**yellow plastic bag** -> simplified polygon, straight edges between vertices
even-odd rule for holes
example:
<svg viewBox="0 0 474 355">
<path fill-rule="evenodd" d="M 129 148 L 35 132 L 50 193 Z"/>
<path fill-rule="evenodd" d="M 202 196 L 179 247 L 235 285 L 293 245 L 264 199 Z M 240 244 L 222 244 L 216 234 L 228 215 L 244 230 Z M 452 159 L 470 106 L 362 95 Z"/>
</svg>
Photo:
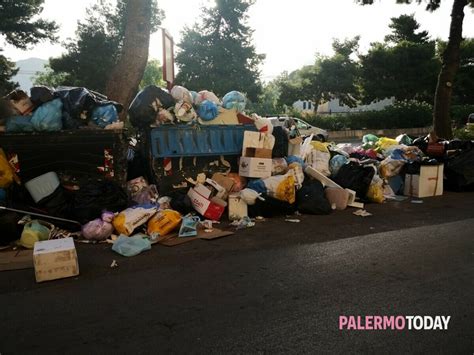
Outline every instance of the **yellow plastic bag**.
<svg viewBox="0 0 474 355">
<path fill-rule="evenodd" d="M 8 187 L 15 181 L 19 184 L 19 180 L 8 161 L 4 152 L 0 147 L 0 188 L 4 188 Z"/>
<path fill-rule="evenodd" d="M 168 234 L 174 230 L 180 225 L 182 218 L 181 214 L 175 210 L 166 209 L 159 212 L 152 217 L 148 222 L 147 229 L 147 233 L 150 235 L 157 232 L 160 236 L 164 236 Z"/>
<path fill-rule="evenodd" d="M 378 203 L 382 203 L 386 200 L 385 199 L 383 192 L 383 188 L 381 184 L 377 183 L 372 183 L 369 187 L 367 194 L 367 197 L 370 201 Z"/>
<path fill-rule="evenodd" d="M 394 139 L 389 138 L 385 137 L 382 137 L 377 141 L 376 146 L 378 150 L 386 150 L 390 147 L 394 145 L 399 145 L 399 143 Z"/>
<path fill-rule="evenodd" d="M 287 201 L 288 203 L 293 204 L 295 201 L 295 179 L 293 175 L 288 175 L 286 179 L 285 179 L 278 185 L 276 195 L 275 193 L 275 198 L 283 201 Z"/>
<path fill-rule="evenodd" d="M 328 147 L 329 143 L 325 143 L 317 141 L 313 141 L 310 143 L 313 148 L 321 152 L 325 153 L 329 153 Z"/>
</svg>

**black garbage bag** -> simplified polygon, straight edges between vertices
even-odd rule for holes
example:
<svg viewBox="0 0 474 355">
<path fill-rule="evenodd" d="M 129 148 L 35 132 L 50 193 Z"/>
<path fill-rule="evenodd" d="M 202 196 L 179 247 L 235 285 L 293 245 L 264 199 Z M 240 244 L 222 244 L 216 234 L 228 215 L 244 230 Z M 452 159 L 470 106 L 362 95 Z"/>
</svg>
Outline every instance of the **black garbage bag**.
<svg viewBox="0 0 474 355">
<path fill-rule="evenodd" d="M 272 133 L 275 138 L 275 143 L 272 152 L 272 158 L 282 158 L 287 156 L 288 154 L 288 135 L 284 128 L 280 126 L 277 126 L 273 128 L 273 132 Z"/>
<path fill-rule="evenodd" d="M 55 94 L 54 90 L 48 87 L 44 86 L 35 86 L 30 89 L 31 96 L 30 94 L 30 97 L 31 101 L 37 106 L 53 100 L 53 99 L 57 97 Z"/>
<path fill-rule="evenodd" d="M 454 139 L 450 141 L 449 141 L 446 146 L 446 150 L 468 150 L 474 147 L 474 145 L 473 141 L 468 140 L 464 140 Z"/>
<path fill-rule="evenodd" d="M 172 96 L 164 90 L 154 85 L 149 85 L 137 94 L 130 105 L 128 111 L 131 124 L 135 127 L 145 128 L 154 122 L 159 108 L 163 108 L 167 109 L 174 106 L 175 102 Z"/>
<path fill-rule="evenodd" d="M 302 187 L 297 191 L 296 196 L 296 204 L 299 212 L 307 214 L 322 215 L 330 214 L 332 210 L 329 202 L 326 198 L 324 192 L 324 188 L 320 181 L 316 180 L 310 180 L 306 179 Z"/>
<path fill-rule="evenodd" d="M 47 211 L 47 214 L 58 217 L 68 218 L 71 212 L 72 205 L 71 204 L 72 200 L 72 196 L 60 185 L 53 193 L 39 201 L 37 204 L 39 207 Z"/>
<path fill-rule="evenodd" d="M 463 151 L 458 154 L 454 156 L 449 158 L 446 164 L 445 169 L 445 177 L 446 175 L 445 188 L 448 190 L 460 191 L 465 190 L 473 190 L 474 186 L 474 148 Z"/>
<path fill-rule="evenodd" d="M 262 216 L 268 218 L 276 216 L 285 215 L 289 215 L 294 214 L 296 210 L 296 204 L 291 204 L 285 201 L 278 200 L 269 196 L 265 194 L 262 194 L 262 197 L 266 200 L 264 201 L 257 199 L 255 205 L 248 205 L 248 213 L 250 217 Z"/>
<path fill-rule="evenodd" d="M 119 114 L 122 110 L 123 106 L 116 102 L 108 100 L 106 96 L 89 90 L 83 87 L 60 87 L 55 91 L 55 95 L 60 98 L 63 104 L 63 129 L 75 129 L 80 127 L 86 125 L 94 108 L 98 106 L 102 106 L 111 104 L 115 106 Z"/>
<path fill-rule="evenodd" d="M 187 191 L 182 190 L 180 191 L 174 191 L 166 195 L 171 198 L 171 200 L 170 204 L 172 209 L 177 211 L 184 215 L 195 211 L 193 208 L 192 203 L 190 199 L 187 195 Z"/>
<path fill-rule="evenodd" d="M 84 223 L 100 217 L 102 211 L 106 210 L 114 212 L 119 212 L 123 210 L 127 207 L 128 198 L 126 192 L 119 185 L 112 181 L 107 180 L 103 181 L 92 181 L 82 186 L 80 190 L 76 192 L 71 213 L 74 219 L 82 223 Z"/>
<path fill-rule="evenodd" d="M 348 188 L 356 192 L 356 196 L 362 199 L 366 199 L 367 192 L 375 172 L 374 168 L 371 166 L 364 166 L 352 161 L 351 161 L 341 166 L 341 167 L 334 178 L 334 182 L 345 188 Z"/>
<path fill-rule="evenodd" d="M 22 216 L 14 212 L 1 210 L 0 213 L 0 229 L 2 232 L 0 235 L 0 246 L 7 246 L 13 241 L 20 239 L 22 230 L 22 226 L 18 225 L 18 221 L 20 220 Z"/>
</svg>

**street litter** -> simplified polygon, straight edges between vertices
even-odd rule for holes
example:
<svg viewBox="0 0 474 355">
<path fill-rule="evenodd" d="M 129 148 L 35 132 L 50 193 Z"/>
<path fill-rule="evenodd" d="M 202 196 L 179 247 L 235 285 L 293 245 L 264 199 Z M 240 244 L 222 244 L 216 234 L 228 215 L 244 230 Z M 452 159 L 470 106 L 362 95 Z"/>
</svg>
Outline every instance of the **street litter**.
<svg viewBox="0 0 474 355">
<path fill-rule="evenodd" d="M 281 217 L 287 223 L 302 223 L 301 215 L 336 215 L 345 209 L 356 208 L 353 214 L 361 217 L 372 216 L 364 208 L 370 203 L 385 204 L 413 198 L 410 203 L 424 203 L 418 198 L 441 196 L 446 188 L 460 190 L 473 188 L 474 149 L 471 141 L 433 140 L 432 136 L 412 137 L 402 134 L 395 139 L 366 133 L 358 144 L 319 142 L 314 135 L 302 136 L 295 125 L 279 125 L 270 119 L 249 111 L 245 94 L 234 90 L 220 98 L 209 90 L 194 92 L 176 85 L 169 91 L 151 84 L 140 91 L 127 109 L 129 121 L 137 133 L 129 134 L 118 120 L 122 105 L 86 88 L 60 88 L 32 87 L 30 97 L 25 92 L 15 91 L 4 97 L 10 117 L 5 117 L 4 131 L 0 135 L 0 227 L 4 232 L 0 238 L 0 245 L 35 250 L 35 267 L 38 281 L 47 280 L 49 271 L 54 279 L 79 274 L 78 261 L 74 241 L 87 244 L 84 249 L 99 243 L 112 244 L 113 251 L 125 256 L 134 256 L 158 246 L 177 246 L 196 240 L 211 240 L 232 235 L 237 230 L 254 227 L 255 223 Z M 68 239 L 66 272 L 56 273 L 54 251 L 38 252 L 40 245 Z M 109 267 L 118 267 L 115 259 Z M 25 214 L 32 217 L 20 222 Z"/>
<path fill-rule="evenodd" d="M 354 215 L 363 217 L 372 216 L 372 214 L 368 212 L 367 211 L 362 209 L 359 209 L 353 212 Z"/>
<path fill-rule="evenodd" d="M 113 260 L 110 266 L 111 268 L 115 268 L 119 266 L 116 260 Z"/>
</svg>

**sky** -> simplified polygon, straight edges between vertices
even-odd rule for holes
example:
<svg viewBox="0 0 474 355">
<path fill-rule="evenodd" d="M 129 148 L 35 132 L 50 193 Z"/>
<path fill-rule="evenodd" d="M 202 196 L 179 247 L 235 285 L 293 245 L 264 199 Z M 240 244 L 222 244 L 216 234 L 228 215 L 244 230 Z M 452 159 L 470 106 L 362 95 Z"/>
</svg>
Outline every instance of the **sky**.
<svg viewBox="0 0 474 355">
<path fill-rule="evenodd" d="M 375 0 L 373 6 L 363 6 L 356 4 L 354 0 L 258 0 L 249 10 L 248 24 L 254 30 L 253 39 L 258 53 L 267 54 L 261 69 L 263 81 L 271 80 L 284 71 L 292 71 L 313 62 L 316 54 L 332 55 L 331 44 L 334 38 L 343 39 L 361 35 L 359 52 L 366 53 L 371 42 L 383 41 L 384 36 L 390 32 L 388 26 L 391 17 L 397 17 L 403 14 L 414 14 L 416 19 L 421 25 L 421 30 L 427 30 L 433 39 L 438 38 L 447 40 L 449 32 L 450 14 L 453 0 L 443 0 L 440 8 L 432 13 L 425 11 L 425 4 L 397 5 L 394 0 Z M 175 43 L 179 43 L 182 29 L 195 23 L 199 18 L 201 6 L 212 6 L 213 0 L 158 0 L 158 6 L 164 10 L 166 18 L 161 25 L 174 37 Z M 98 0 L 46 0 L 41 17 L 56 21 L 60 26 L 59 36 L 61 41 L 74 36 L 78 20 L 83 19 L 86 14 L 86 8 Z M 46 59 L 60 55 L 65 49 L 59 44 L 42 43 L 26 51 L 22 51 L 2 43 L 5 55 L 14 61 L 35 57 Z M 474 37 L 474 11 L 466 6 L 463 33 L 463 37 Z M 161 44 L 161 32 L 151 36 L 150 51 L 150 58 L 162 59 Z"/>
</svg>

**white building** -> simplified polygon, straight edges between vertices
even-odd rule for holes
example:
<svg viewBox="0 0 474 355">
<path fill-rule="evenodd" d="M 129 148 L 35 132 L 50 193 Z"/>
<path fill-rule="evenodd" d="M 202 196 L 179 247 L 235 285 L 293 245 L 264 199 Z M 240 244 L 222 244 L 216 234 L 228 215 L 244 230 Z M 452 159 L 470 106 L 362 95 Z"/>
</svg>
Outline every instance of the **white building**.
<svg viewBox="0 0 474 355">
<path fill-rule="evenodd" d="M 381 100 L 375 101 L 367 105 L 359 105 L 353 108 L 346 105 L 341 105 L 339 99 L 333 99 L 325 103 L 319 105 L 317 109 L 317 113 L 321 114 L 340 113 L 359 112 L 364 111 L 378 111 L 383 109 L 388 106 L 392 105 L 395 101 L 394 97 Z M 299 100 L 293 103 L 293 108 L 299 111 L 309 113 L 314 112 L 314 104 L 310 101 L 304 100 Z"/>
</svg>

